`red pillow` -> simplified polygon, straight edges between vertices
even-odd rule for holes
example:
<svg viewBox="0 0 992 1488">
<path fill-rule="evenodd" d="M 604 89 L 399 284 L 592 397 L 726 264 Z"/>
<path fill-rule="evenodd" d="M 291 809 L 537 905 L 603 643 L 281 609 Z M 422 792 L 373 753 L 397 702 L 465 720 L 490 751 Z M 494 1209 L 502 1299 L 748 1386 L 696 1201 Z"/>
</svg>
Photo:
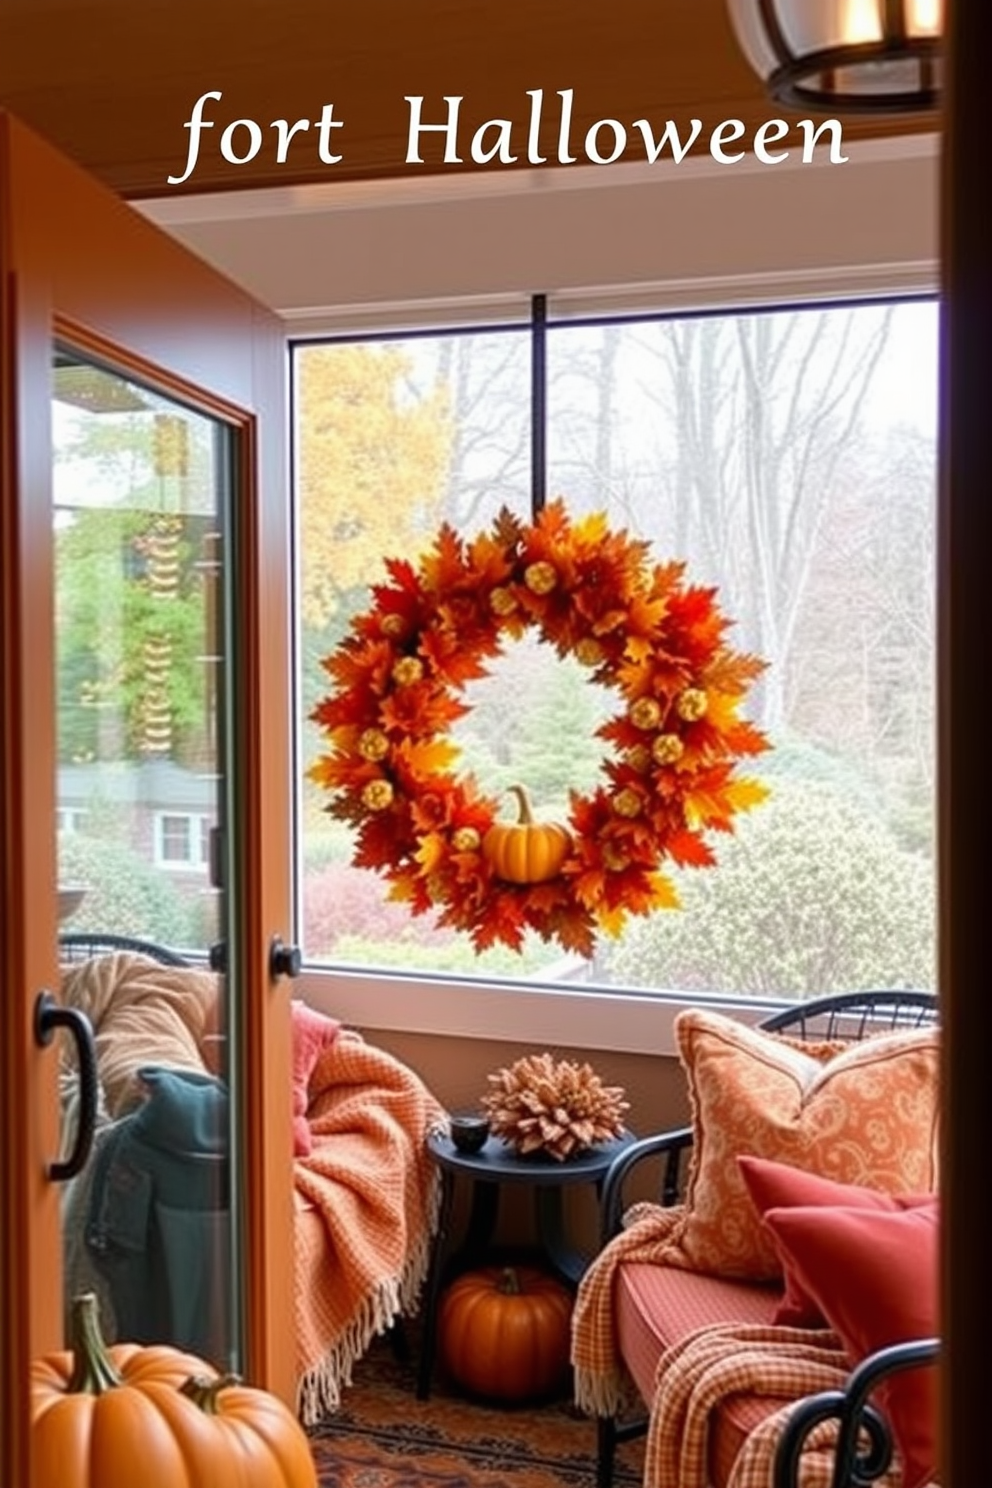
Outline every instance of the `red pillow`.
<svg viewBox="0 0 992 1488">
<path fill-rule="evenodd" d="M 895 1196 L 858 1185 L 841 1183 L 787 1164 L 741 1154 L 737 1160 L 751 1199 L 762 1216 L 770 1209 L 781 1207 L 841 1207 L 893 1212 L 930 1205 L 933 1199 L 931 1194 Z M 824 1315 L 783 1256 L 784 1295 L 773 1318 L 775 1324 L 799 1327 L 823 1327 Z"/>
<path fill-rule="evenodd" d="M 309 1081 L 320 1055 L 336 1038 L 340 1025 L 336 1020 L 311 1008 L 303 1001 L 294 999 L 291 1003 L 292 1029 L 292 1072 L 294 1157 L 307 1157 L 312 1149 L 312 1136 L 306 1113 L 309 1105 Z"/>
<path fill-rule="evenodd" d="M 857 1363 L 882 1346 L 938 1335 L 938 1201 L 935 1196 L 930 1203 L 900 1212 L 834 1207 L 772 1208 L 763 1216 L 781 1253 L 843 1343 L 853 1364 Z M 937 1471 L 936 1431 L 937 1401 L 935 1369 L 925 1367 L 898 1372 L 879 1386 L 879 1402 L 888 1415 L 904 1462 L 904 1488 L 923 1488 Z"/>
</svg>

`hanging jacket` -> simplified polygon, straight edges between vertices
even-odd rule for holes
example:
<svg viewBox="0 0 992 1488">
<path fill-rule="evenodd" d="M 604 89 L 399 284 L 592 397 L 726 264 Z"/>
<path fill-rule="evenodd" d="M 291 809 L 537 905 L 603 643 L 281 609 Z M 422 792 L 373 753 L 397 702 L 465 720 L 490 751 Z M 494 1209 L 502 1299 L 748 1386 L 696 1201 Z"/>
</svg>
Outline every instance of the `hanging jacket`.
<svg viewBox="0 0 992 1488">
<path fill-rule="evenodd" d="M 147 1066 L 138 1072 L 149 1094 L 143 1105 L 120 1121 L 104 1141 L 97 1156 L 86 1223 L 86 1243 L 94 1264 L 109 1284 L 120 1341 L 169 1344 L 189 1351 L 222 1368 L 229 1362 L 233 1280 L 230 1250 L 228 1091 L 222 1081 L 207 1074 Z"/>
</svg>

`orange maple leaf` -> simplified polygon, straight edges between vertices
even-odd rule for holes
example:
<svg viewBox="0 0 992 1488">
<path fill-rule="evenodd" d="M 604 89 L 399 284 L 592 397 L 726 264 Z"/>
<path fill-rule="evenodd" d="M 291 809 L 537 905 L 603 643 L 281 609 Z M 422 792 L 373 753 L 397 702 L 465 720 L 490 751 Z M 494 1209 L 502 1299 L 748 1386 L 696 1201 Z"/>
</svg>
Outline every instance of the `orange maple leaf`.
<svg viewBox="0 0 992 1488">
<path fill-rule="evenodd" d="M 707 867 L 715 864 L 716 858 L 712 849 L 697 832 L 684 828 L 673 831 L 666 839 L 665 846 L 667 854 L 680 866 Z"/>
<path fill-rule="evenodd" d="M 451 526 L 446 523 L 440 529 L 431 551 L 422 558 L 420 570 L 423 584 L 427 590 L 436 593 L 448 593 L 465 580 L 465 571 L 462 540 Z"/>
</svg>

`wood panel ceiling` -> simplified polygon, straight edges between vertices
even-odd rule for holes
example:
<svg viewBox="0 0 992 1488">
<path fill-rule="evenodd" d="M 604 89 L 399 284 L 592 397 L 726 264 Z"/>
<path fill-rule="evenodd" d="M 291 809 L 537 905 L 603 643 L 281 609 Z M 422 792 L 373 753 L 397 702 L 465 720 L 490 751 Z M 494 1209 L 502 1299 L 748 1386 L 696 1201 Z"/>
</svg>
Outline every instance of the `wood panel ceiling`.
<svg viewBox="0 0 992 1488">
<path fill-rule="evenodd" d="M 728 117 L 743 119 L 749 132 L 783 111 L 768 101 L 738 51 L 725 15 L 725 0 L 0 0 L 0 103 L 125 196 L 161 195 L 190 190 L 393 177 L 459 169 L 442 163 L 441 141 L 432 136 L 422 167 L 406 163 L 410 95 L 424 97 L 424 120 L 445 118 L 444 95 L 462 96 L 459 138 L 465 155 L 473 131 L 490 118 L 514 120 L 514 148 L 526 159 L 531 89 L 546 92 L 540 148 L 554 164 L 559 131 L 558 90 L 573 91 L 572 139 L 579 144 L 594 121 L 613 117 L 628 126 L 646 117 L 658 133 L 671 118 L 685 131 L 692 117 L 703 120 L 703 149 L 710 130 Z M 330 132 L 331 149 L 345 158 L 333 166 L 319 161 L 315 127 L 293 138 L 286 164 L 276 164 L 272 119 L 316 121 L 329 102 L 345 127 Z M 219 125 L 204 133 L 200 160 L 184 187 L 169 187 L 166 178 L 186 169 L 188 133 L 183 126 L 197 97 L 210 90 L 222 93 L 207 115 Z M 222 159 L 217 144 L 224 125 L 242 117 L 262 125 L 264 144 L 254 161 L 238 167 Z M 845 120 L 849 138 L 935 128 L 932 115 L 892 121 Z M 632 131 L 624 159 L 643 159 L 639 133 Z M 235 140 L 240 153 L 249 138 L 245 129 Z"/>
</svg>

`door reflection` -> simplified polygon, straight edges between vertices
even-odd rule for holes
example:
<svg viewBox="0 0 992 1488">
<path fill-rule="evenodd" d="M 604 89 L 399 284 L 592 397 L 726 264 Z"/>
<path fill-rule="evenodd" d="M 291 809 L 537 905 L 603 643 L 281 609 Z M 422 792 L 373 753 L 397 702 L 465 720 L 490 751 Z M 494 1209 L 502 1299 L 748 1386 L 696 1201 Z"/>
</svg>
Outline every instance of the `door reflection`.
<svg viewBox="0 0 992 1488">
<path fill-rule="evenodd" d="M 224 565 L 229 495 L 230 433 L 222 424 L 63 349 L 54 364 L 54 519 L 55 523 L 58 903 L 63 1001 L 88 1013 L 96 1035 L 99 1089 L 96 1137 L 90 1161 L 63 1194 L 63 1229 L 67 1301 L 81 1290 L 96 1290 L 105 1337 L 176 1344 L 228 1369 L 238 1365 L 235 1246 L 230 1199 L 232 1135 L 227 979 L 208 968 L 207 949 L 227 936 L 215 845 L 224 838 Z M 61 1053 L 62 1147 L 72 1146 L 80 1084 L 68 1043 Z"/>
</svg>

